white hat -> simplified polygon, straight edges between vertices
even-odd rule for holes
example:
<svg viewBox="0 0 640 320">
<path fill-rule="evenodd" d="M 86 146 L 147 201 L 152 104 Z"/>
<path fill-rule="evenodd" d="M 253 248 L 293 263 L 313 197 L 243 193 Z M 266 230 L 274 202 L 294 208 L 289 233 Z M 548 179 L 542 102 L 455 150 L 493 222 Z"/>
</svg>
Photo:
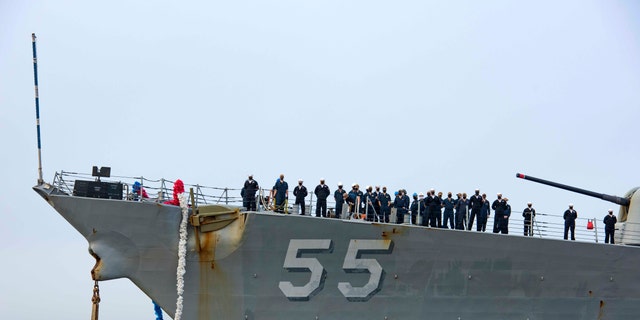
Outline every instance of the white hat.
<svg viewBox="0 0 640 320">
<path fill-rule="evenodd" d="M 529 202 L 526 204 L 530 205 L 533 203 Z"/>
<path fill-rule="evenodd" d="M 298 179 L 298 182 L 303 182 L 303 180 L 302 179 Z"/>
<path fill-rule="evenodd" d="M 573 207 L 573 204 L 571 203 L 570 202 L 569 207 Z"/>
<path fill-rule="evenodd" d="M 611 209 L 609 209 L 608 212 L 612 213 L 614 211 Z"/>
<path fill-rule="evenodd" d="M 338 182 L 338 186 L 343 186 L 342 182 Z"/>
</svg>

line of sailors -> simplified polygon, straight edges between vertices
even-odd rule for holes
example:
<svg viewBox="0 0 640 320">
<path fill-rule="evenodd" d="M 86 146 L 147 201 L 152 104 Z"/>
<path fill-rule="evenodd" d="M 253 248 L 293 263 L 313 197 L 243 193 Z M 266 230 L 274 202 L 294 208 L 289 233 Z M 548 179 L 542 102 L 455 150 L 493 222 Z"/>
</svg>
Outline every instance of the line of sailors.
<svg viewBox="0 0 640 320">
<path fill-rule="evenodd" d="M 446 198 L 442 198 L 442 192 L 436 193 L 434 189 L 428 191 L 426 197 L 422 194 L 413 193 L 413 202 L 408 196 L 406 190 L 402 189 L 395 192 L 393 200 L 386 187 L 375 186 L 375 192 L 370 185 L 363 192 L 357 183 L 352 184 L 352 189 L 348 192 L 343 189 L 343 184 L 338 182 L 338 188 L 334 193 L 336 218 L 341 218 L 344 212 L 348 212 L 351 218 L 390 223 L 391 208 L 396 208 L 396 223 L 400 224 L 404 223 L 405 214 L 410 214 L 412 224 L 417 224 L 417 217 L 421 216 L 423 226 L 464 230 L 471 230 L 477 217 L 476 231 L 484 232 L 492 209 L 495 213 L 493 228 L 494 233 L 508 233 L 508 223 L 511 212 L 511 207 L 508 203 L 508 199 L 497 193 L 497 199 L 490 204 L 485 193 L 481 195 L 479 189 L 475 189 L 475 194 L 468 198 L 466 193 L 458 193 L 455 200 L 449 191 Z M 288 185 L 282 173 L 271 190 L 270 196 L 274 201 L 274 211 L 279 212 L 285 212 L 288 199 Z M 327 200 L 331 191 L 322 178 L 319 185 L 313 190 L 317 198 L 316 217 L 327 217 Z M 245 206 L 249 210 L 256 210 L 256 192 L 260 189 L 257 183 L 250 174 L 241 192 L 243 197 Z M 300 205 L 300 214 L 305 215 L 305 197 L 309 194 L 301 178 L 293 192 L 295 199 L 295 205 Z M 523 212 L 524 222 L 524 235 L 533 235 L 532 220 L 535 216 L 535 210 L 530 202 Z"/>
<path fill-rule="evenodd" d="M 475 189 L 475 194 L 468 198 L 466 193 L 457 193 L 455 200 L 449 191 L 446 198 L 442 198 L 442 192 L 436 193 L 434 189 L 428 190 L 427 195 L 414 193 L 413 200 L 409 199 L 406 190 L 402 189 L 395 192 L 393 201 L 384 186 L 381 193 L 380 187 L 376 185 L 376 191 L 370 186 L 366 187 L 366 192 L 359 191 L 359 184 L 353 184 L 350 192 L 343 194 L 344 201 L 340 204 L 338 195 L 336 198 L 336 212 L 341 212 L 342 203 L 348 203 L 350 214 L 364 214 L 364 219 L 371 221 L 389 222 L 390 208 L 396 208 L 396 223 L 400 224 L 404 223 L 405 214 L 410 214 L 412 224 L 417 224 L 419 215 L 422 219 L 421 225 L 425 226 L 463 230 L 471 230 L 475 219 L 477 218 L 476 231 L 486 232 L 486 225 L 492 209 L 496 212 L 493 228 L 494 233 L 508 233 L 508 220 L 511 214 L 511 207 L 508 203 L 508 199 L 499 194 L 496 200 L 491 203 L 486 199 L 486 194 L 481 195 L 479 189 Z M 523 214 L 525 221 L 525 235 L 531 235 L 532 231 L 531 224 L 535 212 L 530 203 Z"/>
</svg>

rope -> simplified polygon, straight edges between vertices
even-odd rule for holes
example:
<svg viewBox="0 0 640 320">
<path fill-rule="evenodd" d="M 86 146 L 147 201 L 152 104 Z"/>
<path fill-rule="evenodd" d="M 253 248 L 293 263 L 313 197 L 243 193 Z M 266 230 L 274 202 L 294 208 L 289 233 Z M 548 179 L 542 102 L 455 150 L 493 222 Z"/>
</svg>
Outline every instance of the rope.
<svg viewBox="0 0 640 320">
<path fill-rule="evenodd" d="M 180 320 L 182 315 L 183 305 L 184 281 L 184 275 L 186 272 L 186 254 L 187 232 L 188 210 L 188 206 L 187 199 L 184 193 L 178 194 L 178 196 L 182 213 L 182 219 L 179 231 L 178 257 L 177 278 L 177 292 L 176 311 L 174 320 Z"/>
</svg>

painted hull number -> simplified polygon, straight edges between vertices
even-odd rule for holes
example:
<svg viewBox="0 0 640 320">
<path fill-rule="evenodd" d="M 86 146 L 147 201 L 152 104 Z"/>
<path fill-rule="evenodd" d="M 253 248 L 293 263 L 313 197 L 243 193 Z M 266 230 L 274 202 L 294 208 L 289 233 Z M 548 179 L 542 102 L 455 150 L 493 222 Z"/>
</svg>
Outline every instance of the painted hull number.
<svg viewBox="0 0 640 320">
<path fill-rule="evenodd" d="M 290 281 L 280 281 L 279 288 L 290 301 L 307 301 L 314 295 L 321 291 L 324 286 L 326 275 L 326 270 L 316 258 L 302 258 L 301 253 L 333 253 L 333 241 L 329 239 L 291 239 L 289 245 L 283 266 L 288 272 L 311 272 L 309 281 L 303 286 L 294 286 Z M 349 244 L 342 268 L 347 273 L 370 273 L 370 279 L 363 287 L 353 287 L 350 282 L 339 282 L 337 286 L 339 290 L 348 301 L 367 301 L 380 290 L 384 272 L 383 268 L 376 259 L 362 259 L 361 254 L 390 254 L 393 249 L 393 240 L 351 239 Z"/>
</svg>

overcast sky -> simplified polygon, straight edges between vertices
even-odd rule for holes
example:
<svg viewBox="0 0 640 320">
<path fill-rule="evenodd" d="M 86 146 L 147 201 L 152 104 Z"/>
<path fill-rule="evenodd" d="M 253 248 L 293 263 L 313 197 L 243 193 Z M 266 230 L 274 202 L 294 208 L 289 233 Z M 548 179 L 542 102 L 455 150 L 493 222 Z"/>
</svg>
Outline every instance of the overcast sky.
<svg viewBox="0 0 640 320">
<path fill-rule="evenodd" d="M 602 217 L 613 204 L 515 178 L 516 171 L 596 191 L 621 196 L 639 184 L 637 165 L 640 153 L 636 140 L 640 107 L 640 1 L 281 1 L 113 1 L 0 1 L 0 146 L 4 151 L 0 190 L 0 255 L 0 313 L 6 319 L 86 319 L 90 316 L 92 286 L 90 271 L 95 261 L 87 252 L 87 242 L 30 188 L 37 182 L 37 159 L 31 33 L 37 33 L 44 179 L 50 182 L 57 170 L 89 172 L 92 165 L 111 166 L 113 175 L 174 179 L 214 186 L 239 188 L 250 172 L 264 187 L 270 187 L 282 172 L 292 186 L 299 177 L 311 188 L 323 177 L 334 190 L 338 181 L 407 189 L 410 193 L 430 190 L 471 193 L 477 187 L 493 200 L 498 191 L 510 198 L 515 211 L 531 200 L 538 211 L 560 215 L 572 201 L 581 217 Z M 102 282 L 101 319 L 154 319 L 151 301 L 128 280 Z"/>
</svg>

